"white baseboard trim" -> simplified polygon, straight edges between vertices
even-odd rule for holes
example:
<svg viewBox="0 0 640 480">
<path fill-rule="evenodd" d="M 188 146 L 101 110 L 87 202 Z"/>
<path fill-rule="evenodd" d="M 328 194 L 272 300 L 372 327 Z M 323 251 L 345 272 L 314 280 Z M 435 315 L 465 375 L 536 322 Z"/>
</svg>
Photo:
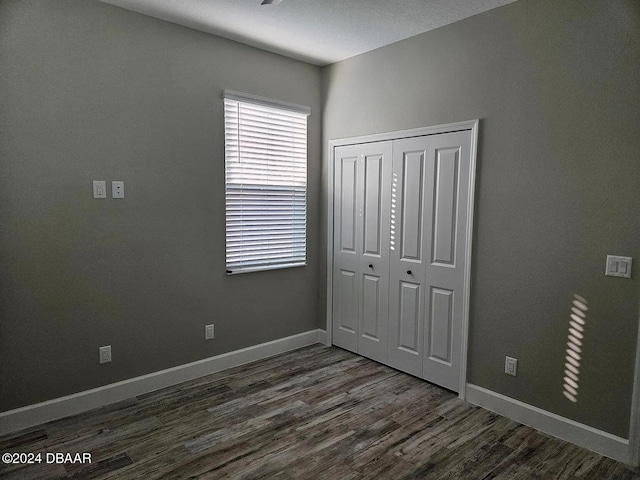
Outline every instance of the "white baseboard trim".
<svg viewBox="0 0 640 480">
<path fill-rule="evenodd" d="M 227 369 L 266 358 L 319 342 L 323 332 L 319 329 L 306 332 L 242 349 L 156 372 L 66 396 L 0 413 L 0 435 L 14 432 L 120 401 L 136 396 Z"/>
<path fill-rule="evenodd" d="M 627 464 L 633 463 L 628 440 L 566 418 L 492 391 L 472 384 L 466 384 L 466 401 L 489 410 L 545 433 L 588 449 Z"/>
<path fill-rule="evenodd" d="M 328 335 L 326 330 L 318 330 L 318 343 L 323 344 L 321 345 L 329 346 L 328 339 Z"/>
</svg>

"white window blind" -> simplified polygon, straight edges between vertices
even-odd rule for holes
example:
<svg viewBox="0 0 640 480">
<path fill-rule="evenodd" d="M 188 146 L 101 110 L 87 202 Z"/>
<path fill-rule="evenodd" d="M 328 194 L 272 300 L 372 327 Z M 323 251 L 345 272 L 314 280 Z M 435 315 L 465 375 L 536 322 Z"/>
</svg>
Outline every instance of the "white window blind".
<svg viewBox="0 0 640 480">
<path fill-rule="evenodd" d="M 235 92 L 224 91 L 225 131 L 226 230 L 226 273 L 234 273 L 306 265 L 306 195 L 307 173 L 307 108 L 290 104 L 279 103 Z"/>
</svg>

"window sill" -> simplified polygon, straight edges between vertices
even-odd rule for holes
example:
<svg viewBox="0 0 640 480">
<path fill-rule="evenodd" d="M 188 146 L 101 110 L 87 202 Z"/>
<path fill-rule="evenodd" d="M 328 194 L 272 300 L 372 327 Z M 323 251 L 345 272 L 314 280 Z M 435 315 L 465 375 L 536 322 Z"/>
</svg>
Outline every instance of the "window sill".
<svg viewBox="0 0 640 480">
<path fill-rule="evenodd" d="M 225 275 L 231 276 L 239 274 L 258 272 L 265 271 L 285 269 L 292 268 L 305 267 L 309 264 L 306 263 L 293 263 L 289 264 L 271 265 L 265 266 L 247 267 L 243 268 L 239 268 L 232 270 L 227 270 Z"/>
</svg>

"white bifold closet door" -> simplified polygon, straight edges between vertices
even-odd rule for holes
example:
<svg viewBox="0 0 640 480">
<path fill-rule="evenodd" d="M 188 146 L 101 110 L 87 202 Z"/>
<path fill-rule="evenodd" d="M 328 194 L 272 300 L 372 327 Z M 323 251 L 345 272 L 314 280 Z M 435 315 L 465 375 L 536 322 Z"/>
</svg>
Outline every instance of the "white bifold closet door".
<svg viewBox="0 0 640 480">
<path fill-rule="evenodd" d="M 336 147 L 334 161 L 333 263 L 332 296 L 332 340 L 334 344 L 455 391 L 459 390 L 462 350 L 462 319 L 465 296 L 465 278 L 467 241 L 467 212 L 471 178 L 471 130 Z"/>
<path fill-rule="evenodd" d="M 386 141 L 336 148 L 334 164 L 335 184 L 333 290 L 333 344 L 387 364 L 388 339 L 389 255 L 391 160 L 391 141 Z"/>
<path fill-rule="evenodd" d="M 459 391 L 462 339 L 462 317 L 465 285 L 467 214 L 470 177 L 471 136 L 469 131 L 464 131 L 397 140 L 393 146 L 393 189 L 395 193 L 391 207 L 391 233 L 389 339 L 389 365 L 455 391 Z"/>
</svg>

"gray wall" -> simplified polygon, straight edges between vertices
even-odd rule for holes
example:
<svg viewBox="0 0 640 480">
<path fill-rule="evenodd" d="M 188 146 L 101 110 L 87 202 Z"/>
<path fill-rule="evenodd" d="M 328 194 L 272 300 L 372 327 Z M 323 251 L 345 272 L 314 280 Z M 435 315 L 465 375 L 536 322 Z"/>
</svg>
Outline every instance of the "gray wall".
<svg viewBox="0 0 640 480">
<path fill-rule="evenodd" d="M 634 0 L 583 0 L 579 1 L 519 0 L 521 1 L 324 68 L 323 146 L 331 139 L 481 118 L 480 126 L 470 321 L 469 382 L 622 437 L 628 435 L 639 304 L 640 266 L 640 133 L 640 3 Z M 588 308 L 578 402 L 572 405 L 562 394 L 564 354 L 571 302 L 575 293 L 587 298 Z M 606 254 L 634 256 L 634 278 L 630 280 L 604 276 Z M 519 358 L 517 378 L 503 374 L 505 355 Z M 321 291 L 320 304 L 324 307 L 327 292 Z"/>
<path fill-rule="evenodd" d="M 318 328 L 318 296 L 321 94 L 321 71 L 316 67 L 97 2 L 84 0 L 1 1 L 0 8 L 0 412 L 313 329 Z M 309 105 L 308 267 L 226 277 L 224 260 L 224 131 L 221 92 L 226 88 Z M 126 199 L 93 200 L 91 180 L 124 180 Z M 98 345 L 112 344 L 113 363 L 98 365 Z M 204 342 L 204 324 L 215 323 L 216 340 Z"/>
</svg>

